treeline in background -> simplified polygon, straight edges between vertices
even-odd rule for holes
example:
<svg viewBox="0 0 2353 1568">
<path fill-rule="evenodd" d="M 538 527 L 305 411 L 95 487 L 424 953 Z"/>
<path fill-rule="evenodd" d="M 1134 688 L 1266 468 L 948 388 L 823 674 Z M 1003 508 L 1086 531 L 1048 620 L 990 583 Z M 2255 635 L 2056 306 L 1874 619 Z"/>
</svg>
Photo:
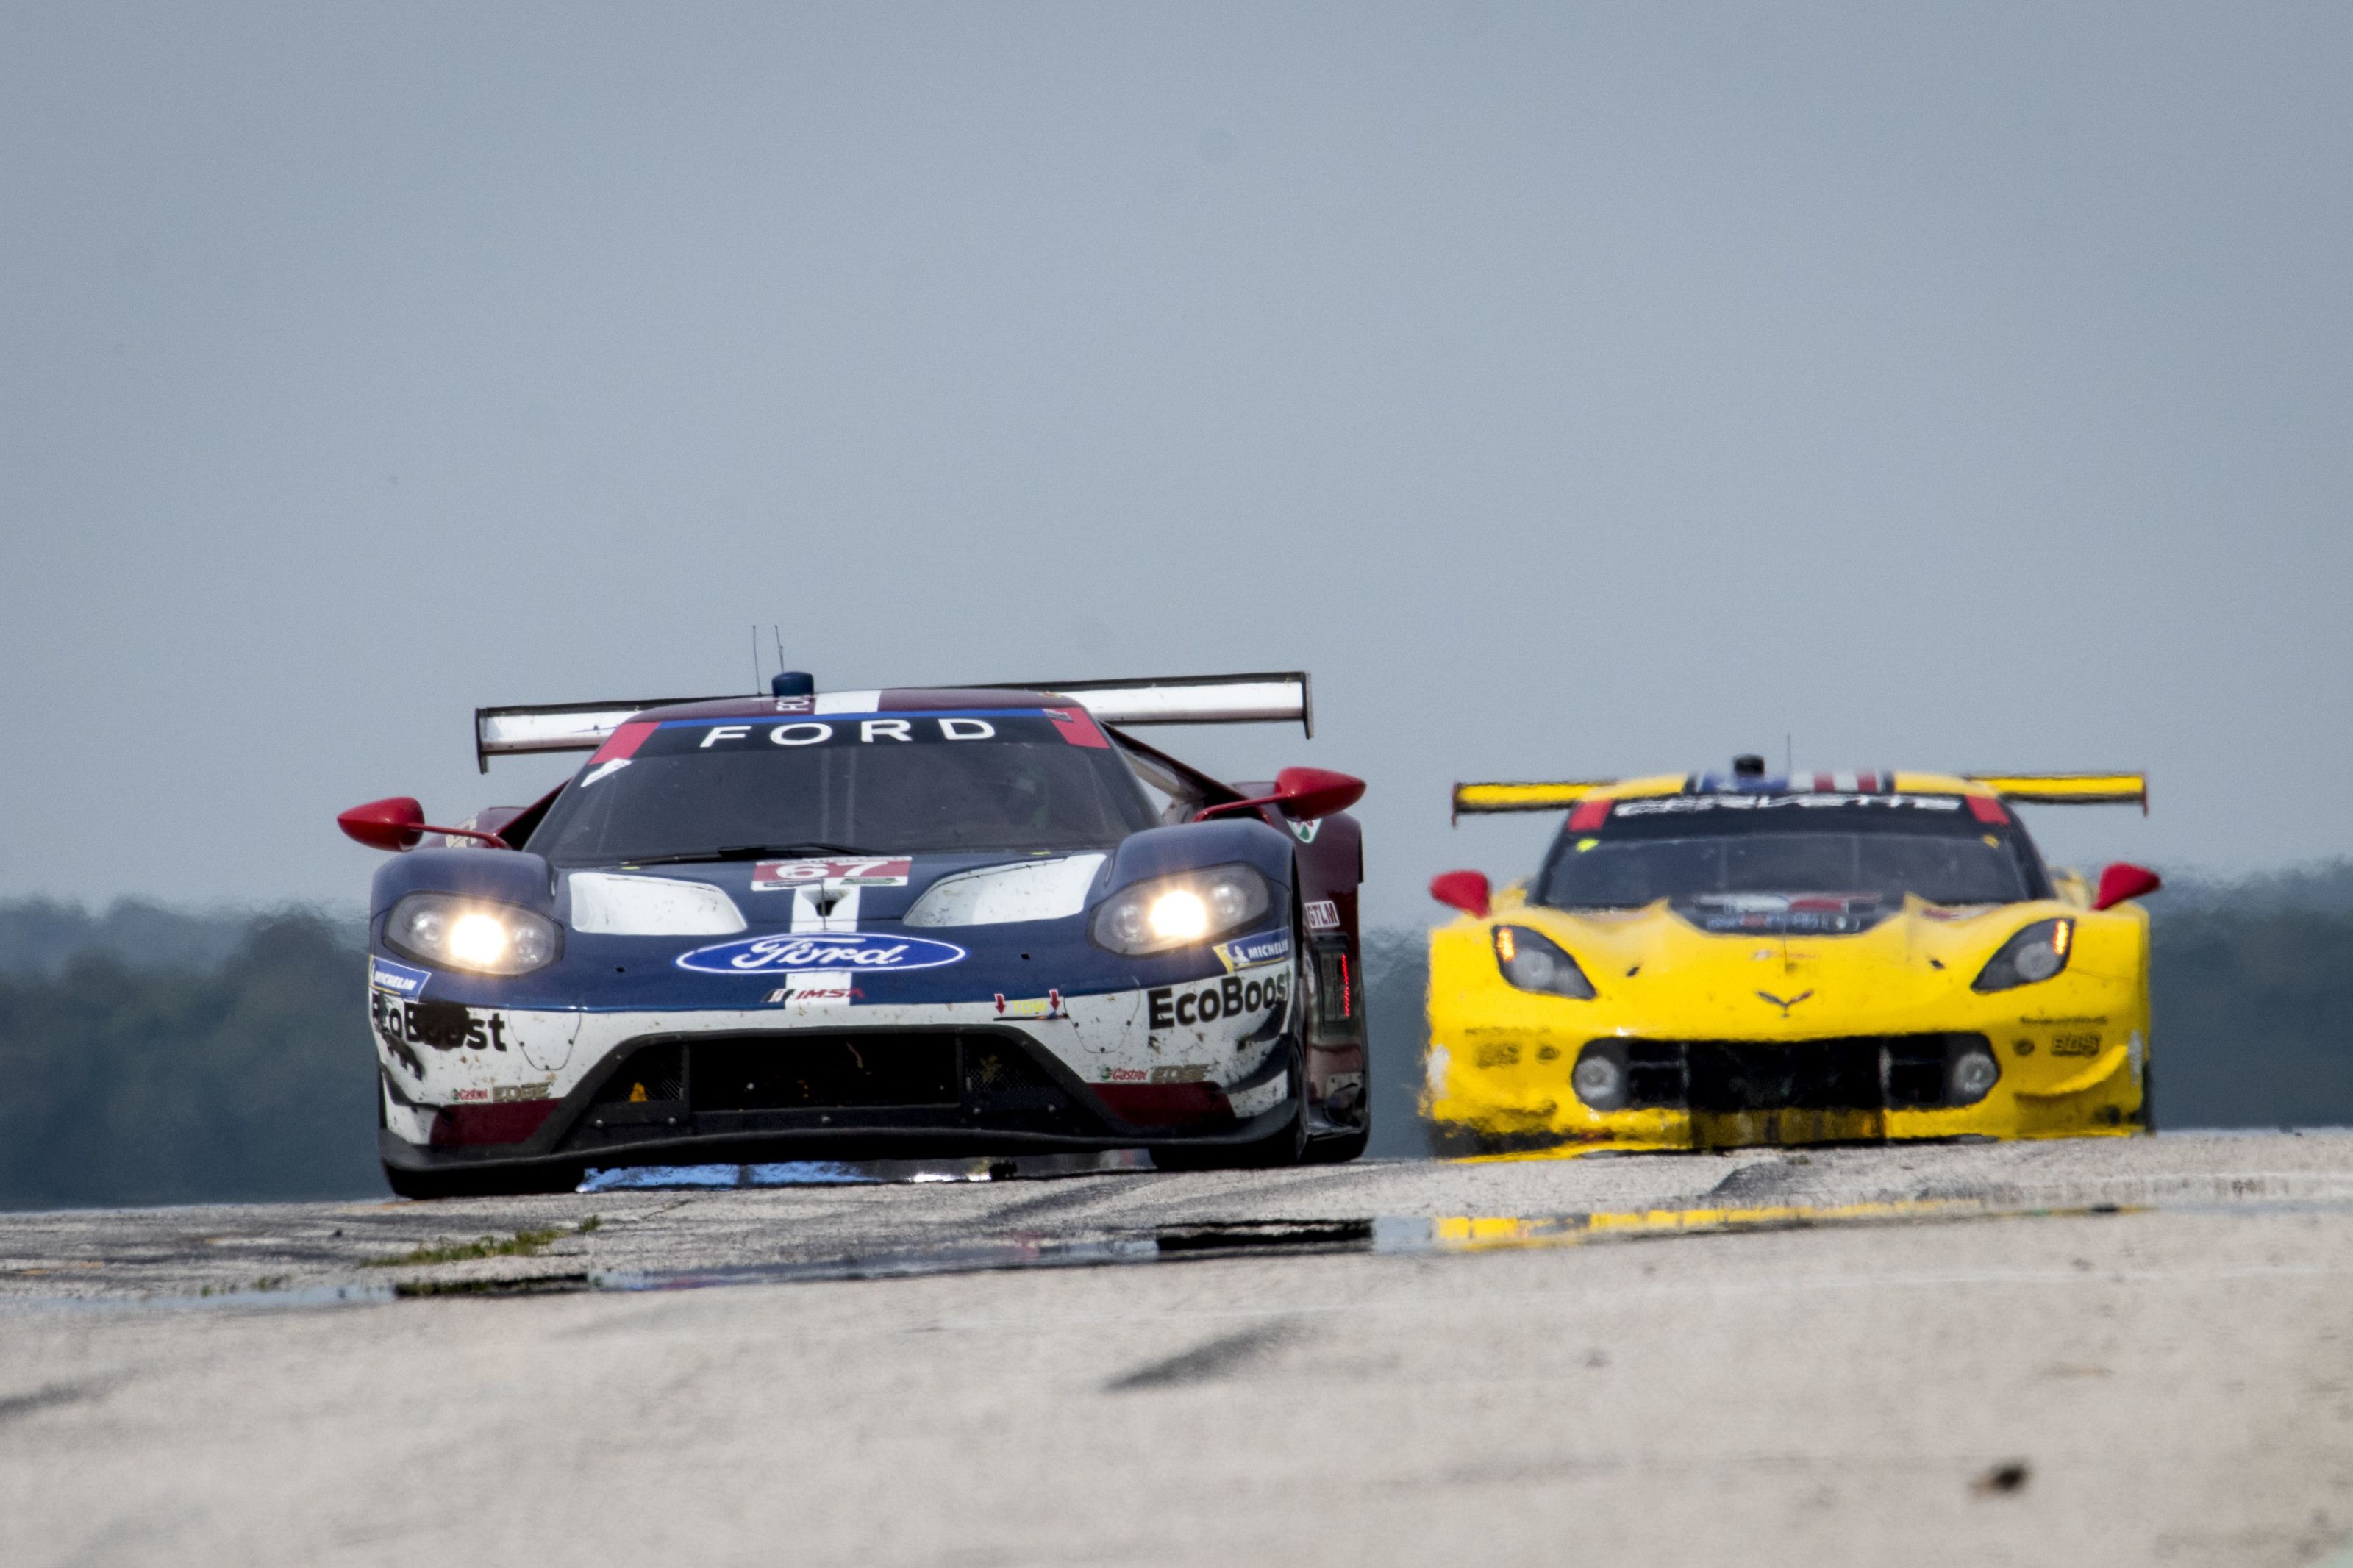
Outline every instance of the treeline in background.
<svg viewBox="0 0 2353 1568">
<path fill-rule="evenodd" d="M 50 900 L 0 902 L 0 1208 L 31 1208 L 365 1195 L 384 1191 L 375 1152 L 375 1069 L 363 991 L 362 934 L 356 919 L 304 910 L 203 914 L 126 900 L 100 914 Z M 2161 1127 L 2353 1126 L 2353 863 L 2237 882 L 2177 884 L 2154 899 L 2153 1037 Z M 1425 968 L 1419 931 L 1374 932 L 1366 953 L 1374 1062 L 1375 1155 L 1410 1156 L 1428 1152 L 1418 1115 Z"/>
</svg>

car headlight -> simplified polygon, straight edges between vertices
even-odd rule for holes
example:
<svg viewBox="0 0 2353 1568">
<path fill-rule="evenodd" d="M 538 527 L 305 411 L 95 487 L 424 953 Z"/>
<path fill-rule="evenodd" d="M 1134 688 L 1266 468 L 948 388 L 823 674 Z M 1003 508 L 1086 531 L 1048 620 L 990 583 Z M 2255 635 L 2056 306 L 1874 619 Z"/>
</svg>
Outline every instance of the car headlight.
<svg viewBox="0 0 2353 1568">
<path fill-rule="evenodd" d="M 561 948 L 560 928 L 544 916 L 511 905 L 446 894 L 419 892 L 405 896 L 395 906 L 386 922 L 385 940 L 396 950 L 428 963 L 492 974 L 515 975 L 540 969 L 554 960 Z"/>
<path fill-rule="evenodd" d="M 1624 1108 L 1629 1099 L 1629 1077 L 1623 1047 L 1613 1041 L 1590 1043 L 1582 1052 L 1571 1074 L 1571 1086 L 1579 1100 L 1592 1110 L 1610 1112 Z"/>
<path fill-rule="evenodd" d="M 1597 992 L 1572 957 L 1546 936 L 1530 928 L 1499 924 L 1493 931 L 1493 944 L 1500 970 L 1508 982 L 1520 989 L 1546 993 L 1575 999 L 1593 999 Z"/>
<path fill-rule="evenodd" d="M 1148 879 L 1119 890 L 1098 906 L 1091 927 L 1093 939 L 1101 945 L 1122 954 L 1137 955 L 1201 943 L 1243 927 L 1261 918 L 1271 906 L 1271 892 L 1266 879 L 1247 865 L 1229 865 Z"/>
<path fill-rule="evenodd" d="M 1947 1103 L 1950 1105 L 1972 1104 L 1984 1099 L 2000 1079 L 2000 1068 L 1989 1049 L 1981 1045 L 1973 1045 L 1954 1054 L 1947 1064 Z"/>
<path fill-rule="evenodd" d="M 1994 992 L 2048 980 L 2065 970 L 2071 955 L 2073 921 L 2065 917 L 2035 922 L 2017 931 L 1989 961 L 1971 985 L 1979 993 Z"/>
</svg>

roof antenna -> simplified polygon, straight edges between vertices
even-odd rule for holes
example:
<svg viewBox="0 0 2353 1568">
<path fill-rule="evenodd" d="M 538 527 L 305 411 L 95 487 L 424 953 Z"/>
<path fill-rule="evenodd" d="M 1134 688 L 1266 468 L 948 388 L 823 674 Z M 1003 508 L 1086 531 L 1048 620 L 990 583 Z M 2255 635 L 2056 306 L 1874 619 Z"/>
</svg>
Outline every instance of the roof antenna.
<svg viewBox="0 0 2353 1568">
<path fill-rule="evenodd" d="M 772 636 L 774 639 L 777 663 L 780 672 L 784 667 L 785 658 L 781 642 L 780 626 L 772 622 Z"/>
<path fill-rule="evenodd" d="M 752 690 L 756 693 L 761 686 L 760 672 L 760 655 L 758 646 L 756 623 L 753 623 L 750 626 L 754 671 Z"/>
</svg>

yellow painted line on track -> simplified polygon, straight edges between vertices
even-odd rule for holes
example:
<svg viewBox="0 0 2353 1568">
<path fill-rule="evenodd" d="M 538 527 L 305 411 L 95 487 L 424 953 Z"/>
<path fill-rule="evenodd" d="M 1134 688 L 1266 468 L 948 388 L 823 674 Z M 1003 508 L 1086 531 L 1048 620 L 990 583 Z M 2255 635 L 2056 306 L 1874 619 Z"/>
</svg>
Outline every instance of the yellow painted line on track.
<svg viewBox="0 0 2353 1568">
<path fill-rule="evenodd" d="M 2138 1206 L 2103 1205 L 2062 1208 L 1997 1205 L 1974 1199 L 1863 1202 L 1837 1205 L 1780 1205 L 1658 1208 L 1548 1216 L 1451 1216 L 1430 1220 L 1430 1247 L 1438 1251 L 1472 1251 L 1497 1248 L 1572 1246 L 1605 1238 L 1977 1218 L 2083 1216 L 2142 1212 Z"/>
</svg>

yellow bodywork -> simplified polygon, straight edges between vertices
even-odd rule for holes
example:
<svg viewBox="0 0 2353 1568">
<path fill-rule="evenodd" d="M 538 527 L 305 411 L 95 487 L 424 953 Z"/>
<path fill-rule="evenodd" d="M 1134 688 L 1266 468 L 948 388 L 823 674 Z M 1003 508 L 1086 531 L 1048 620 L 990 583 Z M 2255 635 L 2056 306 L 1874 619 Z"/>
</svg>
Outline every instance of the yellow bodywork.
<svg viewBox="0 0 2353 1568">
<path fill-rule="evenodd" d="M 2148 920 L 2137 903 L 2094 912 L 2081 878 L 2054 871 L 2053 900 L 1947 910 L 1908 897 L 1900 913 L 1857 935 L 1710 934 L 1671 911 L 1664 900 L 1637 910 L 1571 912 L 1527 903 L 1524 886 L 1503 889 L 1485 918 L 1459 917 L 1430 933 L 1425 1114 L 1485 1147 L 1506 1148 L 1553 1140 L 1587 1147 L 1652 1150 L 1972 1136 L 2018 1138 L 2125 1134 L 2143 1130 L 2148 1058 Z M 1990 1045 L 2000 1077 L 1981 1100 L 1959 1107 L 1713 1112 L 1656 1107 L 1593 1110 L 1574 1093 L 1569 1073 L 1587 1043 L 1608 1038 L 1756 1044 L 1938 1033 L 1981 1034 Z M 1504 923 L 1538 931 L 1573 956 L 1598 994 L 1583 1001 L 1513 986 L 1500 973 L 1493 932 Z M 2060 915 L 2076 921 L 2068 966 L 2049 980 L 1981 994 L 1970 984 L 2014 932 Z M 1898 773 L 1900 791 L 1990 795 L 1989 786 L 1954 776 Z M 1580 791 L 1624 797 L 1679 791 L 1681 776 Z"/>
</svg>

